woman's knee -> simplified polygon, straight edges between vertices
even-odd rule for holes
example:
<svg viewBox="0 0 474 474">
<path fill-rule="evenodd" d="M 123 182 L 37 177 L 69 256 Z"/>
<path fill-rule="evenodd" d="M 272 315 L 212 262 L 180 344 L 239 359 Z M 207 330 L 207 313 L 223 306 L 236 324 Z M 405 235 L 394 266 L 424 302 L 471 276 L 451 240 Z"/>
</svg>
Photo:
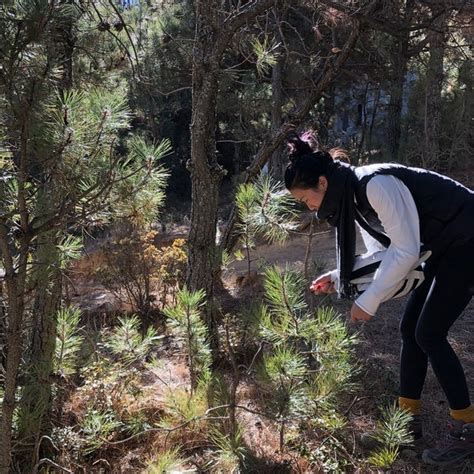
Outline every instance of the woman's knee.
<svg viewBox="0 0 474 474">
<path fill-rule="evenodd" d="M 402 341 L 405 342 L 414 342 L 415 340 L 416 320 L 414 321 L 402 318 L 401 322 L 400 323 L 399 329 Z"/>
<path fill-rule="evenodd" d="M 446 334 L 435 332 L 427 329 L 422 326 L 418 326 L 415 331 L 415 340 L 418 345 L 428 356 L 433 353 L 439 351 L 442 345 L 447 344 Z"/>
</svg>

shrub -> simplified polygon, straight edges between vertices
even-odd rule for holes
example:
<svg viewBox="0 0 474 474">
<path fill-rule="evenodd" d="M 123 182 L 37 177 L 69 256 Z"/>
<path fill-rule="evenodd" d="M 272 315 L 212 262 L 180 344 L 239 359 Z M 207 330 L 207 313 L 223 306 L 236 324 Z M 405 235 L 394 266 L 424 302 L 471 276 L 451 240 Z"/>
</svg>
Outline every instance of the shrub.
<svg viewBox="0 0 474 474">
<path fill-rule="evenodd" d="M 119 237 L 111 244 L 104 249 L 104 263 L 94 272 L 97 280 L 116 296 L 118 300 L 129 304 L 133 310 L 137 311 L 146 326 L 152 322 L 153 309 L 162 309 L 166 303 L 168 295 L 175 301 L 177 289 L 184 279 L 187 259 L 184 239 L 176 239 L 172 245 L 159 249 L 154 244 L 157 234 L 154 230 L 143 234 L 135 231 Z"/>
</svg>

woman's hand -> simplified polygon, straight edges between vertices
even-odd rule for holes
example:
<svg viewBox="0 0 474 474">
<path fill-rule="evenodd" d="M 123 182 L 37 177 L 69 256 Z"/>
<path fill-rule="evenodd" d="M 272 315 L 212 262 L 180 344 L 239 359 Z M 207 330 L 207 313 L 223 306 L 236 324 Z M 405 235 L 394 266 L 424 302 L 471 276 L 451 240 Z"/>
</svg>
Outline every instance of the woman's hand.
<svg viewBox="0 0 474 474">
<path fill-rule="evenodd" d="M 353 303 L 351 310 L 351 320 L 352 322 L 363 321 L 368 321 L 373 317 L 362 309 L 355 303 Z"/>
<path fill-rule="evenodd" d="M 316 294 L 327 294 L 336 292 L 334 284 L 331 280 L 331 273 L 327 273 L 320 276 L 311 283 L 310 287 L 310 291 Z"/>
</svg>

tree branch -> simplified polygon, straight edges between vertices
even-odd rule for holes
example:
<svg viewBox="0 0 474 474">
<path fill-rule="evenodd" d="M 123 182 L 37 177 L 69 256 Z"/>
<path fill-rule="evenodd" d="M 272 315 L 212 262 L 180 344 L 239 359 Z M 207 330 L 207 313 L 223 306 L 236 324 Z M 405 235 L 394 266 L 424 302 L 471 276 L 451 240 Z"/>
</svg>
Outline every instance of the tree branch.
<svg viewBox="0 0 474 474">
<path fill-rule="evenodd" d="M 258 175 L 265 164 L 273 154 L 284 142 L 286 136 L 289 131 L 300 125 L 334 79 L 348 58 L 354 48 L 359 35 L 359 24 L 355 23 L 351 32 L 347 40 L 340 53 L 332 55 L 326 60 L 321 78 L 308 98 L 299 109 L 292 115 L 288 117 L 286 121 L 275 135 L 265 142 L 254 160 L 248 168 L 243 182 L 246 183 L 253 181 Z M 220 241 L 220 246 L 229 251 L 234 247 L 238 237 L 234 232 L 235 225 L 237 224 L 237 214 L 234 205 Z M 334 64 L 331 60 L 336 57 Z"/>
</svg>

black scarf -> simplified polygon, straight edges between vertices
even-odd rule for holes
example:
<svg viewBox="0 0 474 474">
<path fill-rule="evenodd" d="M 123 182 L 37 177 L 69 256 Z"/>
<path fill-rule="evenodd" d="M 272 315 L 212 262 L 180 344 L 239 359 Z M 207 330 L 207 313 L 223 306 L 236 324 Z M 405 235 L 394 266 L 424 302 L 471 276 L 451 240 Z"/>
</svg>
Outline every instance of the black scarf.
<svg viewBox="0 0 474 474">
<path fill-rule="evenodd" d="M 373 237 L 385 246 L 389 245 L 389 238 L 371 228 L 355 207 L 354 198 L 358 183 L 353 167 L 345 163 L 335 161 L 329 165 L 326 177 L 328 181 L 326 192 L 317 215 L 319 219 L 326 219 L 330 225 L 336 227 L 337 264 L 340 274 L 340 285 L 339 292 L 342 297 L 350 298 L 356 295 L 355 287 L 350 282 L 355 257 L 356 241 L 355 220 Z"/>
</svg>

